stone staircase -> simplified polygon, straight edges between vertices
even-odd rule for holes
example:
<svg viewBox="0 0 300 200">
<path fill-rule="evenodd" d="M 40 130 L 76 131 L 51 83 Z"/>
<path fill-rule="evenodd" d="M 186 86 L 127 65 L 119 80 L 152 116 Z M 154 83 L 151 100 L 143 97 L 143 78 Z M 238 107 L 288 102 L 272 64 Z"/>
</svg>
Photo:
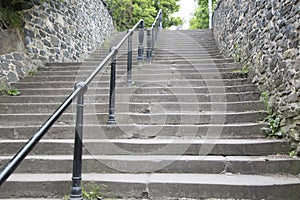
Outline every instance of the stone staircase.
<svg viewBox="0 0 300 200">
<path fill-rule="evenodd" d="M 260 199 L 300 199 L 300 159 L 288 157 L 289 145 L 285 140 L 266 139 L 260 128 L 264 126 L 262 121 L 267 115 L 258 90 L 240 70 L 242 66 L 230 59 L 224 59 L 216 47 L 211 30 L 200 30 L 196 31 L 162 31 L 156 47 L 153 63 L 133 63 L 133 86 L 126 86 L 126 49 L 119 51 L 117 65 L 116 112 L 117 125 L 113 126 L 107 124 L 109 81 L 110 67 L 105 68 L 99 78 L 90 85 L 85 97 L 83 176 L 83 185 L 103 185 L 100 191 L 112 198 L 153 199 L 188 198 L 205 199 L 209 198 Z M 14 87 L 20 90 L 21 95 L 17 97 L 4 96 L 0 97 L 0 166 L 3 167 L 9 160 L 70 93 L 75 83 L 88 75 L 107 53 L 107 49 L 96 51 L 85 63 L 53 63 L 41 68 L 35 76 L 25 78 L 22 82 L 15 83 Z M 0 198 L 61 198 L 69 193 L 71 185 L 72 162 L 75 113 L 73 104 L 51 129 L 16 171 L 0 189 Z M 124 35 L 118 34 L 112 43 L 116 43 Z"/>
</svg>

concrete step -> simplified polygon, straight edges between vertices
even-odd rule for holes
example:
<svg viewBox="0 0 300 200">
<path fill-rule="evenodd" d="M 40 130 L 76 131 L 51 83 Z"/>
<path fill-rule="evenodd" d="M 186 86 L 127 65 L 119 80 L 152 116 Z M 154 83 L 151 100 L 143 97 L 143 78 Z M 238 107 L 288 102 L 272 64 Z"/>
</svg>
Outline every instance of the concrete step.
<svg viewBox="0 0 300 200">
<path fill-rule="evenodd" d="M 186 80 L 138 80 L 133 79 L 133 87 L 143 87 L 147 86 L 148 87 L 152 86 L 165 87 L 187 87 L 220 86 L 235 86 L 247 84 L 247 85 L 251 83 L 251 79 L 214 79 L 196 80 L 194 79 Z M 28 88 L 73 88 L 76 81 L 62 81 L 58 82 L 54 81 L 50 82 L 24 82 L 12 83 L 12 87 L 17 88 L 15 89 Z M 118 87 L 127 86 L 127 81 L 124 76 L 124 79 L 120 80 L 116 80 L 116 86 Z M 109 81 L 94 81 L 93 84 L 98 84 L 99 87 L 109 87 Z"/>
<path fill-rule="evenodd" d="M 83 153 L 89 155 L 163 155 L 211 155 L 234 156 L 260 156 L 278 154 L 288 154 L 290 146 L 286 140 L 278 140 L 256 139 L 251 140 L 247 139 L 197 139 L 193 138 L 189 139 L 184 139 L 172 138 L 170 139 L 92 139 L 83 139 L 84 145 Z M 74 139 L 42 139 L 36 146 L 31 153 L 31 155 L 73 155 L 73 147 Z M 14 155 L 28 140 L 1 140 L 0 143 L 3 148 L 0 149 L 0 154 L 3 156 Z"/>
<path fill-rule="evenodd" d="M 116 121 L 121 124 L 132 123 L 141 124 L 151 124 L 156 125 L 171 124 L 175 125 L 184 124 L 192 124 L 196 125 L 205 124 L 219 124 L 224 122 L 225 124 L 238 123 L 253 123 L 261 121 L 268 115 L 265 111 L 252 111 L 250 112 L 240 112 L 236 113 L 222 112 L 224 113 L 216 112 L 208 112 L 192 113 L 188 112 L 182 113 L 177 112 L 171 113 L 132 113 L 128 112 L 120 113 L 116 112 Z M 50 117 L 50 113 L 36 113 L 24 114 L 0 114 L 0 125 L 39 125 L 46 121 Z M 108 113 L 93 113 L 89 112 L 84 114 L 84 119 L 88 122 L 94 122 L 98 120 L 98 123 L 102 124 L 106 124 L 108 119 Z M 58 124 L 69 124 L 75 121 L 75 114 L 64 113 L 57 121 Z"/>
<path fill-rule="evenodd" d="M 152 60 L 156 62 L 156 61 L 169 60 L 201 60 L 205 59 L 206 60 L 208 58 L 213 60 L 224 59 L 225 59 L 224 56 L 221 55 L 217 53 L 210 53 L 210 54 L 203 52 L 205 53 L 199 54 L 186 54 L 188 53 L 183 54 L 179 53 L 180 54 L 173 54 L 173 52 L 166 52 L 170 54 L 169 55 L 165 54 L 166 55 L 161 54 L 159 50 L 153 57 Z M 127 52 L 124 54 L 118 53 L 117 57 L 117 61 L 118 61 L 122 62 L 127 61 L 128 57 L 127 56 Z M 94 61 L 98 61 L 99 63 L 106 57 L 104 56 L 103 55 L 102 60 L 100 56 L 92 56 L 87 59 L 86 58 L 86 62 Z M 133 52 L 132 60 L 137 60 L 137 52 Z M 146 58 L 145 56 L 145 60 L 146 62 Z M 171 57 L 170 55 L 171 53 Z"/>
<path fill-rule="evenodd" d="M 253 92 L 257 92 L 258 90 L 257 86 L 252 84 L 247 85 L 234 86 L 216 87 L 179 87 L 158 87 L 160 86 L 154 87 L 149 87 L 145 86 L 137 88 L 133 87 L 122 87 L 116 88 L 117 94 L 167 94 L 171 93 L 180 94 L 192 93 L 199 94 L 203 93 L 205 94 L 209 93 L 209 90 L 214 91 L 215 94 L 219 91 L 225 93 L 230 93 Z M 25 88 L 20 90 L 22 96 L 23 95 L 61 95 L 71 93 L 73 90 L 73 88 L 43 88 L 39 89 Z M 102 88 L 104 87 L 98 88 L 90 86 L 88 90 L 94 91 L 98 94 L 109 94 L 109 87 Z"/>
<path fill-rule="evenodd" d="M 241 139 L 255 139 L 264 138 L 265 134 L 260 130 L 266 124 L 258 123 L 224 124 L 194 125 L 171 125 L 167 124 L 163 125 L 149 125 L 127 124 L 117 124 L 116 126 L 86 123 L 84 126 L 84 138 L 95 139 L 103 138 L 101 139 L 110 138 L 108 139 L 126 138 L 166 138 L 170 137 L 174 138 L 194 138 L 217 137 L 223 139 L 228 139 L 232 138 Z M 5 140 L 10 139 L 29 139 L 39 129 L 40 125 L 19 126 L 13 125 L 2 125 L 0 129 L 1 133 L 0 138 Z M 61 125 L 57 124 L 52 127 L 44 137 L 46 139 L 74 139 L 75 130 L 75 123 L 65 125 Z"/>
<path fill-rule="evenodd" d="M 258 101 L 229 102 L 222 103 L 208 102 L 154 102 L 150 103 L 136 102 L 128 101 L 130 102 L 117 102 L 116 107 L 118 112 L 130 111 L 131 112 L 145 113 L 149 112 L 153 113 L 157 112 L 162 109 L 166 112 L 172 112 L 187 111 L 194 112 L 196 111 L 201 112 L 205 111 L 205 112 L 214 110 L 218 109 L 220 112 L 222 109 L 231 112 L 236 112 L 257 111 L 261 111 L 265 110 L 265 106 L 262 102 Z M 0 114 L 40 113 L 48 113 L 56 110 L 61 104 L 57 102 L 53 103 L 45 102 L 40 103 L 0 103 Z M 108 112 L 108 101 L 103 103 L 85 103 L 85 112 L 89 112 L 95 110 L 100 110 L 103 112 Z M 66 113 L 73 113 L 75 110 L 75 104 L 68 109 L 67 108 Z"/>
<path fill-rule="evenodd" d="M 234 63 L 234 60 L 232 59 L 216 59 L 212 58 L 212 59 L 207 58 L 205 59 L 187 59 L 189 60 L 182 59 L 178 59 L 160 60 L 154 60 L 151 62 L 158 64 L 189 64 L 189 63 L 193 64 L 193 63 L 197 64 L 201 63 L 202 64 L 211 64 L 220 63 L 221 64 L 226 63 Z"/>
<path fill-rule="evenodd" d="M 186 51 L 186 48 L 190 48 L 187 46 L 183 46 L 177 45 L 177 51 L 173 52 L 173 50 L 168 48 L 168 46 L 165 46 L 165 48 L 157 49 L 154 50 L 153 59 L 157 59 L 160 60 L 161 58 L 170 59 L 184 59 L 203 58 L 220 59 L 224 59 L 224 56 L 218 51 L 214 48 L 203 48 L 189 49 L 189 51 Z M 109 53 L 109 51 L 105 52 L 104 50 L 104 52 L 91 54 L 86 60 L 86 61 L 93 60 L 98 60 L 100 61 L 104 59 Z M 117 55 L 117 59 L 127 59 L 128 53 L 128 49 L 124 49 L 120 51 L 119 50 Z M 136 60 L 138 56 L 138 51 L 137 47 L 133 49 L 132 54 L 132 58 Z M 144 57 L 146 60 L 146 53 L 147 49 L 145 46 L 144 51 Z"/>
<path fill-rule="evenodd" d="M 84 184 L 90 183 L 100 185 L 104 193 L 111 197 L 126 197 L 141 198 L 146 195 L 153 199 L 171 197 L 176 198 L 180 197 L 195 198 L 220 198 L 253 199 L 298 199 L 300 192 L 298 189 L 300 185 L 299 177 L 293 176 L 248 175 L 228 174 L 175 174 L 162 173 L 158 174 L 103 174 L 92 173 L 88 174 L 83 174 Z M 54 197 L 61 197 L 69 193 L 71 185 L 70 183 L 71 175 L 58 173 L 59 174 L 14 174 L 0 189 L 0 195 L 2 198 L 13 197 L 42 197 L 40 191 L 44 191 L 43 196 Z M 20 188 L 16 193 L 15 188 Z"/>
<path fill-rule="evenodd" d="M 137 69 L 133 68 L 132 73 L 133 75 L 144 74 L 150 74 L 154 75 L 159 74 L 168 74 L 177 73 L 181 74 L 198 73 L 213 73 L 217 72 L 221 74 L 224 73 L 234 73 L 239 74 L 238 71 L 240 68 L 236 67 L 232 68 L 226 67 L 228 68 L 207 68 L 201 69 L 203 68 L 191 69 L 178 68 L 167 67 L 162 69 L 156 68 L 154 71 L 152 68 L 142 67 L 137 66 L 139 67 L 133 66 L 137 68 Z M 67 70 L 64 68 L 59 69 L 58 67 L 59 71 L 55 71 L 53 68 L 51 71 L 38 71 L 36 75 L 37 76 L 45 76 L 54 77 L 59 75 L 62 76 L 86 76 L 90 74 L 95 68 L 96 67 L 85 67 L 82 69 L 74 66 L 74 70 Z M 123 75 L 127 74 L 127 69 L 123 68 L 118 68 L 116 72 L 117 72 L 117 75 Z M 108 74 L 110 73 L 110 69 L 109 67 L 104 69 L 102 73 Z M 28 78 L 27 76 L 26 79 Z"/>
<path fill-rule="evenodd" d="M 161 102 L 166 103 L 170 102 L 172 105 L 172 102 L 183 103 L 179 108 L 178 107 L 179 111 L 184 110 L 183 106 L 186 105 L 187 110 L 189 111 L 191 107 L 195 110 L 195 106 L 190 106 L 187 104 L 184 104 L 184 101 L 188 103 L 193 102 L 197 104 L 200 102 L 204 102 L 208 103 L 210 102 L 214 103 L 245 102 L 258 101 L 260 95 L 255 92 L 245 92 L 241 93 L 227 93 L 229 94 L 221 93 L 217 93 L 195 94 L 150 94 L 120 94 L 116 93 L 116 102 L 129 102 L 133 103 L 135 102 L 144 103 L 148 103 L 151 107 L 150 103 Z M 29 96 L 23 95 L 11 97 L 12 96 L 5 96 L 0 99 L 0 104 L 7 103 L 56 103 L 61 102 L 66 98 L 68 94 L 66 95 L 27 95 Z M 109 101 L 109 94 L 99 94 L 95 91 L 90 91 L 85 97 L 87 103 L 91 102 L 93 103 L 97 102 L 101 103 L 105 103 Z M 218 111 L 225 111 L 227 108 L 220 108 L 214 107 Z M 214 108 L 210 109 L 214 110 Z"/>
<path fill-rule="evenodd" d="M 169 73 L 152 74 L 148 74 L 134 73 L 132 75 L 135 80 L 164 80 L 185 79 L 189 80 L 192 79 L 196 79 L 201 80 L 210 78 L 212 79 L 216 79 L 220 78 L 225 79 L 244 78 L 248 77 L 246 76 L 248 75 L 241 72 L 233 73 L 235 72 L 225 72 L 217 74 L 217 75 L 213 73 L 184 73 L 173 71 Z M 22 80 L 24 82 L 40 82 L 61 81 L 66 81 L 83 80 L 87 78 L 88 74 L 81 74 L 81 72 L 79 72 L 76 76 L 72 75 L 64 76 L 66 75 L 46 76 L 38 76 L 40 75 L 34 76 L 29 78 L 29 77 Z M 107 73 L 101 74 L 101 80 L 109 80 L 110 78 L 110 72 L 105 72 Z M 116 79 L 126 78 L 127 77 L 127 73 L 123 72 L 125 73 L 119 74 L 117 74 Z"/>
<path fill-rule="evenodd" d="M 262 175 L 263 174 L 287 174 L 298 175 L 300 172 L 300 159 L 282 155 L 266 156 L 194 156 L 184 155 L 180 156 L 172 155 L 101 155 L 83 155 L 83 173 L 131 173 L 135 174 L 142 173 L 175 173 L 179 174 L 186 173 L 220 174 L 225 173 Z M 29 155 L 17 169 L 15 173 L 27 173 L 31 174 L 40 173 L 68 173 L 72 172 L 73 155 Z M 4 166 L 12 158 L 9 156 L 0 156 L 0 166 Z"/>
<path fill-rule="evenodd" d="M 233 70 L 242 69 L 242 68 L 241 64 L 237 63 L 198 63 L 200 64 L 192 63 L 179 64 L 173 63 L 172 65 L 166 64 L 160 64 L 144 62 L 143 64 L 137 64 L 133 65 L 133 69 L 144 70 L 158 71 L 167 69 L 178 70 L 178 71 L 183 70 L 212 70 L 221 69 L 219 70 L 226 69 Z M 89 62 L 81 65 L 62 65 L 54 63 L 53 62 L 53 66 L 40 67 L 38 71 L 40 72 L 45 71 L 69 71 L 88 70 L 92 70 L 96 68 L 99 63 L 97 62 Z M 127 63 L 123 64 L 118 63 L 118 65 L 117 70 L 122 69 L 123 72 L 126 67 L 127 67 Z"/>
</svg>

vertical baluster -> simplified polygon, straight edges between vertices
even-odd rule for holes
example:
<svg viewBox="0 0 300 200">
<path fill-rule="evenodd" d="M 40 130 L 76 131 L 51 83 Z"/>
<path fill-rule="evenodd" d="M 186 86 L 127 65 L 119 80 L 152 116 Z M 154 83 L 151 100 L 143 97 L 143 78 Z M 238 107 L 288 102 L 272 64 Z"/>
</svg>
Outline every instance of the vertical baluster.
<svg viewBox="0 0 300 200">
<path fill-rule="evenodd" d="M 154 49 L 155 45 L 155 27 L 150 28 L 152 29 L 152 57 L 155 53 Z"/>
<path fill-rule="evenodd" d="M 152 60 L 152 40 L 151 31 L 153 31 L 149 28 L 148 30 L 147 28 L 147 61 L 151 62 Z"/>
<path fill-rule="evenodd" d="M 83 118 L 84 98 L 84 94 L 87 90 L 87 86 L 84 82 L 80 82 L 75 85 L 76 90 L 80 86 L 81 90 L 77 98 L 77 108 L 76 119 L 75 136 L 74 149 L 73 168 L 72 185 L 70 197 L 70 200 L 79 200 L 83 199 L 82 192 L 81 182 L 82 178 L 81 176 L 82 174 L 82 149 L 83 129 Z"/>
<path fill-rule="evenodd" d="M 132 31 L 128 38 L 128 49 L 127 64 L 127 86 L 132 86 L 132 37 L 133 33 Z M 127 30 L 130 32 L 131 30 L 132 29 Z"/>
<path fill-rule="evenodd" d="M 114 51 L 112 58 L 111 67 L 110 84 L 109 104 L 109 113 L 108 124 L 113 124 L 117 123 L 115 121 L 115 85 L 116 79 L 115 81 L 116 73 L 116 56 L 118 52 L 118 51 L 114 46 L 113 48 L 112 46 L 111 51 Z"/>
<path fill-rule="evenodd" d="M 162 30 L 163 29 L 162 18 L 163 20 L 163 15 L 162 10 L 160 10 L 159 17 L 159 29 Z"/>
<path fill-rule="evenodd" d="M 143 61 L 144 59 L 143 53 L 144 53 L 143 45 L 144 37 L 144 21 L 141 21 L 140 25 L 139 26 L 139 38 L 138 53 L 138 58 L 136 58 L 140 61 Z"/>
</svg>

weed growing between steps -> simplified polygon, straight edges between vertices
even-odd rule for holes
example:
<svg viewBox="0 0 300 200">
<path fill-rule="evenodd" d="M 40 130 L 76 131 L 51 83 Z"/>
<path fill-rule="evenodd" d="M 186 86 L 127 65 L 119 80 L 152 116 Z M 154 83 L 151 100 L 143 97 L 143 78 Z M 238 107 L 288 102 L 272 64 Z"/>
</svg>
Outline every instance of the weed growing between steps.
<svg viewBox="0 0 300 200">
<path fill-rule="evenodd" d="M 32 69 L 28 71 L 27 72 L 27 76 L 30 76 L 31 77 L 36 75 L 38 71 L 37 69 Z"/>
<path fill-rule="evenodd" d="M 267 92 L 263 92 L 261 98 L 267 109 L 268 116 L 263 120 L 267 123 L 268 123 L 268 127 L 263 127 L 262 130 L 266 135 L 267 138 L 282 138 L 284 137 L 284 133 L 280 130 L 280 126 L 281 118 L 277 117 L 277 116 L 272 107 L 269 103 L 269 93 Z"/>
<path fill-rule="evenodd" d="M 82 191 L 83 199 L 86 200 L 100 200 L 108 198 L 108 195 L 103 192 L 107 190 L 107 186 L 103 184 L 99 185 L 93 184 L 87 184 L 87 186 L 82 185 Z M 66 200 L 67 200 L 71 197 L 69 195 L 65 195 L 63 199 Z"/>
<path fill-rule="evenodd" d="M 238 70 L 234 70 L 233 73 L 241 74 L 245 76 L 246 78 L 248 76 L 249 72 L 249 68 L 247 64 L 243 66 L 241 70 L 240 69 Z"/>
<path fill-rule="evenodd" d="M 297 155 L 297 150 L 293 150 L 289 152 L 289 156 L 292 157 L 296 157 Z"/>
<path fill-rule="evenodd" d="M 0 89 L 0 95 L 5 95 L 14 96 L 18 96 L 20 95 L 20 91 L 19 91 L 16 89 L 10 88 L 3 82 L 1 82 Z"/>
</svg>

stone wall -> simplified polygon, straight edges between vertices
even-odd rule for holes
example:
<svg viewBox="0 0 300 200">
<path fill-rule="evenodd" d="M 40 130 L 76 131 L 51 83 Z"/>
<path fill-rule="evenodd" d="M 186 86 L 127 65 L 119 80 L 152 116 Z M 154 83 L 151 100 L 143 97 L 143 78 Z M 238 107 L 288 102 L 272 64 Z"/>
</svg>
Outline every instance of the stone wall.
<svg viewBox="0 0 300 200">
<path fill-rule="evenodd" d="M 113 22 L 108 10 L 101 0 L 64 0 L 63 2 L 58 0 L 51 0 L 48 2 L 46 1 L 43 5 L 34 7 L 30 10 L 27 10 L 24 15 L 26 19 L 24 31 L 25 37 L 25 46 L 28 50 L 32 58 L 47 62 L 70 62 L 79 61 L 85 59 L 89 53 L 99 46 L 107 36 L 111 34 L 114 30 Z"/>
<path fill-rule="evenodd" d="M 300 122 L 300 57 L 299 53 L 300 9 L 300 1 L 296 0 L 258 0 L 254 1 L 242 0 L 220 0 L 215 10 L 213 18 L 215 38 L 221 51 L 226 55 L 244 63 L 245 66 L 250 68 L 250 73 L 254 83 L 258 84 L 262 92 L 268 91 L 270 95 L 270 104 L 274 107 L 277 114 L 281 119 L 281 129 L 287 133 L 290 137 L 294 147 L 299 142 Z M 300 149 L 298 145 L 298 153 Z"/>
<path fill-rule="evenodd" d="M 104 40 L 114 32 L 114 28 L 112 18 L 104 2 L 100 0 L 51 0 L 47 0 L 41 5 L 36 5 L 32 8 L 24 11 L 24 24 L 22 40 L 24 44 L 22 52 L 8 52 L 4 55 L 0 55 L 0 78 L 1 82 L 14 82 L 23 77 L 26 71 L 36 67 L 35 65 L 27 65 L 30 59 L 35 63 L 39 61 L 43 63 L 48 62 L 76 62 L 84 60 L 90 53 L 103 43 Z M 20 54 L 24 59 L 23 61 L 14 59 L 16 54 Z M 18 72 L 14 69 L 19 69 Z"/>
</svg>

